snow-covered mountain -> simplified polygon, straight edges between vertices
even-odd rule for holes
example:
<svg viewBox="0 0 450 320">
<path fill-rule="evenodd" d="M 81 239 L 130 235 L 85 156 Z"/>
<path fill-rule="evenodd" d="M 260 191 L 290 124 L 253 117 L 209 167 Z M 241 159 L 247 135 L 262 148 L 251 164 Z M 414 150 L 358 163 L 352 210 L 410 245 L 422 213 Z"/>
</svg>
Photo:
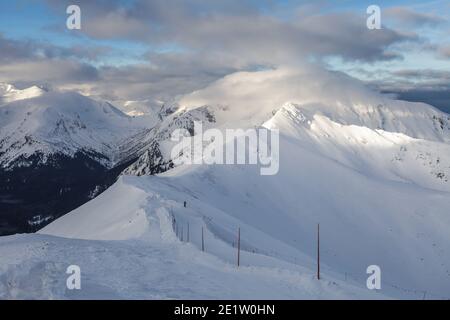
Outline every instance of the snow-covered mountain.
<svg viewBox="0 0 450 320">
<path fill-rule="evenodd" d="M 32 86 L 28 88 L 21 90 L 10 84 L 0 83 L 0 105 L 6 103 L 18 100 L 27 99 L 40 96 L 40 95 L 44 94 L 47 90 L 38 86 Z"/>
<path fill-rule="evenodd" d="M 139 149 L 134 151 L 133 154 L 138 154 L 141 156 L 125 170 L 123 174 L 140 175 L 149 175 L 163 172 L 173 168 L 173 160 L 171 156 L 172 147 L 177 143 L 171 141 L 171 135 L 175 129 L 184 129 L 194 136 L 194 121 L 202 122 L 206 128 L 210 128 L 216 125 L 216 121 L 214 115 L 209 107 L 202 107 L 191 109 L 181 108 L 176 104 L 168 108 L 164 117 L 161 117 L 161 121 L 140 138 Z"/>
<path fill-rule="evenodd" d="M 103 102 L 95 101 L 74 92 L 41 92 L 41 94 L 30 98 L 17 98 L 12 102 L 1 105 L 0 110 L 1 115 L 0 122 L 0 164 L 4 167 L 21 166 L 25 165 L 28 158 L 33 155 L 39 154 L 44 164 L 49 155 L 57 153 L 72 156 L 77 152 L 83 152 L 110 167 L 120 160 L 120 152 L 119 148 L 123 142 L 144 129 L 143 123 L 127 116 L 110 104 Z"/>
<path fill-rule="evenodd" d="M 64 92 L 45 90 L 35 86 L 20 91 L 11 85 L 3 84 L 0 88 L 0 177 L 7 182 L 0 187 L 0 207 L 3 213 L 0 223 L 0 233 L 31 231 L 82 204 L 102 191 L 114 181 L 121 169 L 121 162 L 138 156 L 131 153 L 134 139 L 155 124 L 146 117 L 134 118 L 126 115 L 109 103 L 91 99 L 74 92 Z"/>
<path fill-rule="evenodd" d="M 397 101 L 370 91 L 350 78 L 321 70 L 295 70 L 279 69 L 230 75 L 201 90 L 182 97 L 156 126 L 139 134 L 138 142 L 126 151 L 142 155 L 130 164 L 116 183 L 96 198 L 50 224 L 33 236 L 17 236 L 0 239 L 0 275 L 0 297 L 28 297 L 30 290 L 23 290 L 37 272 L 43 280 L 30 297 L 89 298 L 369 298 L 450 299 L 450 254 L 446 249 L 450 240 L 450 117 L 427 104 Z M 175 165 L 170 152 L 173 145 L 170 136 L 174 129 L 183 128 L 194 136 L 193 121 L 202 121 L 205 128 L 263 128 L 280 131 L 279 173 L 262 177 L 259 165 Z M 66 260 L 85 269 L 85 289 L 77 293 L 67 292 L 64 287 Z M 366 289 L 366 270 L 369 265 L 379 265 L 382 272 L 382 290 L 377 292 Z M 315 280 L 317 223 L 320 227 L 322 280 Z M 241 266 L 236 268 L 236 242 L 239 227 L 241 234 Z M 44 247 L 45 255 L 34 254 L 32 242 Z M 13 253 L 16 248 L 31 248 L 28 253 L 19 257 Z M 248 150 L 258 150 L 257 146 L 248 144 Z M 15 263 L 22 265 L 19 269 L 8 266 Z M 74 251 L 62 250 L 69 245 Z"/>
<path fill-rule="evenodd" d="M 140 158 L 124 172 L 128 174 L 153 174 L 152 168 L 158 163 L 171 164 L 169 149 L 174 143 L 170 141 L 170 134 L 176 128 L 183 128 L 193 133 L 193 121 L 203 121 L 205 128 L 213 127 L 221 129 L 230 128 L 249 128 L 260 126 L 273 117 L 277 118 L 281 114 L 289 114 L 298 122 L 303 124 L 303 139 L 326 156 L 346 163 L 361 164 L 356 170 L 365 170 L 364 164 L 376 174 L 392 176 L 402 175 L 402 169 L 411 171 L 405 179 L 414 179 L 423 183 L 431 176 L 432 182 L 444 182 L 449 177 L 446 157 L 439 156 L 439 148 L 446 148 L 450 140 L 450 116 L 426 104 L 394 100 L 371 91 L 352 79 L 345 76 L 318 69 L 310 70 L 301 70 L 279 69 L 259 72 L 242 72 L 225 77 L 206 88 L 181 98 L 173 109 L 177 111 L 165 118 L 163 122 L 152 130 L 142 140 L 143 145 Z M 380 163 L 377 154 L 384 143 L 391 155 L 384 161 Z M 412 157 L 419 167 L 407 168 L 395 164 Z M 418 145 L 419 150 L 408 152 L 406 146 L 409 142 Z M 378 141 L 379 145 L 373 146 L 370 141 Z M 429 173 L 416 175 L 424 170 Z M 373 166 L 383 168 L 377 171 Z M 149 156 L 156 153 L 157 157 Z"/>
</svg>

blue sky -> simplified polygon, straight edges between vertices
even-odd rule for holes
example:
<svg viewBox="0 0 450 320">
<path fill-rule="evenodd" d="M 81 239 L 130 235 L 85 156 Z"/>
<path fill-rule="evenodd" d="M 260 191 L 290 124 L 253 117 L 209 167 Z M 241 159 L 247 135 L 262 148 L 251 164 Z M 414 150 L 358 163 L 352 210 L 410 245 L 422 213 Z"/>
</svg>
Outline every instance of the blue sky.
<svg viewBox="0 0 450 320">
<path fill-rule="evenodd" d="M 0 2 L 0 32 L 9 38 L 21 40 L 38 40 L 68 47 L 76 45 L 95 46 L 107 46 L 118 52 L 110 52 L 110 56 L 107 62 L 114 63 L 135 63 L 137 57 L 149 50 L 169 51 L 175 45 L 155 46 L 150 43 L 144 43 L 136 41 L 97 39 L 92 39 L 76 31 L 56 30 L 57 26 L 64 27 L 67 16 L 63 6 L 52 8 L 52 5 L 45 1 L 33 0 L 18 0 L 13 2 L 5 1 Z M 322 13 L 349 11 L 364 14 L 368 4 L 378 4 L 382 9 L 397 6 L 404 6 L 422 12 L 438 15 L 446 14 L 441 10 L 447 8 L 450 14 L 449 1 L 440 0 L 436 1 L 365 1 L 341 0 L 330 4 L 324 1 Z M 297 6 L 317 2 L 311 1 L 280 0 L 274 4 L 261 1 L 253 1 L 254 5 L 265 14 L 281 17 L 288 17 Z M 450 68 L 450 61 L 438 61 L 420 53 L 409 54 L 403 63 L 396 63 L 399 67 L 404 66 L 429 66 Z M 426 34 L 427 38 L 438 43 L 442 41 L 448 43 L 450 35 L 444 31 L 450 27 L 450 21 L 438 28 L 431 26 L 421 28 L 418 34 Z M 128 0 L 120 1 L 125 8 L 130 6 L 136 1 Z M 339 59 L 331 59 L 340 68 Z M 445 35 L 448 39 L 442 39 Z"/>
<path fill-rule="evenodd" d="M 294 1 L 218 0 L 212 1 L 190 0 L 180 1 L 145 0 L 75 1 L 53 0 L 0 1 L 0 61 L 8 61 L 8 67 L 0 65 L 3 76 L 0 80 L 20 83 L 43 82 L 57 86 L 62 84 L 72 87 L 81 86 L 100 87 L 109 81 L 112 88 L 115 82 L 131 81 L 136 96 L 154 88 L 168 95 L 181 94 L 232 72 L 260 67 L 294 64 L 312 59 L 327 68 L 344 72 L 382 90 L 401 92 L 426 88 L 431 91 L 447 90 L 450 77 L 450 1 L 437 0 L 433 1 Z M 382 9 L 381 19 L 383 28 L 370 33 L 365 26 L 366 8 L 374 3 Z M 78 4 L 82 12 L 82 30 L 67 30 L 65 26 L 67 15 L 64 10 L 70 4 Z M 43 70 L 51 64 L 60 66 L 60 72 L 43 77 L 39 74 L 33 77 L 32 70 Z M 32 66 L 21 80 L 18 69 Z M 72 73 L 65 75 L 65 67 Z M 190 85 L 182 85 L 189 79 Z"/>
</svg>

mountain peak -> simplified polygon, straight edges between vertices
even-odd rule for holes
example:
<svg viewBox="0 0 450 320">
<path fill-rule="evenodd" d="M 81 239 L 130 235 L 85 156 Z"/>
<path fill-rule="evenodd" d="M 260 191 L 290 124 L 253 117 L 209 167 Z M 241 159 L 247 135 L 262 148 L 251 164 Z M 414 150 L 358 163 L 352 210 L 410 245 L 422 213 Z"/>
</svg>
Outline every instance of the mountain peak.
<svg viewBox="0 0 450 320">
<path fill-rule="evenodd" d="M 35 85 L 24 89 L 18 89 L 14 86 L 10 84 L 2 83 L 0 85 L 0 105 L 11 102 L 21 100 L 28 99 L 40 96 L 49 91 L 48 88 Z"/>
</svg>

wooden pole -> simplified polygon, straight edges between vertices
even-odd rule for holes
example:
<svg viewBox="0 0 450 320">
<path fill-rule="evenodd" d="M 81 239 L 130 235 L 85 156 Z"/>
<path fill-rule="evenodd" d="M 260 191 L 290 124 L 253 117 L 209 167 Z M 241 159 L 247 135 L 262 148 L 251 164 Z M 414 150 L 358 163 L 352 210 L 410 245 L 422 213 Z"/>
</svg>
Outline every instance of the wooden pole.
<svg viewBox="0 0 450 320">
<path fill-rule="evenodd" d="M 202 242 L 202 252 L 206 251 L 205 250 L 204 243 L 204 231 L 202 226 L 201 238 Z"/>
<path fill-rule="evenodd" d="M 190 242 L 190 234 L 189 223 L 187 223 L 187 242 Z"/>
<path fill-rule="evenodd" d="M 318 224 L 317 227 L 317 279 L 320 280 L 320 224 Z"/>
<path fill-rule="evenodd" d="M 240 265 L 240 228 L 238 228 L 238 248 L 237 263 L 238 268 Z"/>
<path fill-rule="evenodd" d="M 181 226 L 181 240 L 183 243 L 183 239 L 184 233 L 183 226 Z"/>
</svg>

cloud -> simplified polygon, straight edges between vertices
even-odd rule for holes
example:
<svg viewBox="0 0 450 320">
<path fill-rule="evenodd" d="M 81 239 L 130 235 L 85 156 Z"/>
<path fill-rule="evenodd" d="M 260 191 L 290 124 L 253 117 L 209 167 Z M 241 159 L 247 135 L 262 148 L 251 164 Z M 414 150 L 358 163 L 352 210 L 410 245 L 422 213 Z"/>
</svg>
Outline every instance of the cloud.
<svg viewBox="0 0 450 320">
<path fill-rule="evenodd" d="M 233 56 L 242 64 L 275 63 L 285 63 L 313 55 L 319 57 L 334 55 L 349 59 L 355 59 L 367 61 L 388 60 L 398 58 L 400 54 L 389 51 L 391 45 L 405 41 L 417 40 L 414 35 L 400 33 L 387 27 L 380 30 L 373 31 L 366 29 L 366 15 L 345 12 L 339 13 L 320 14 L 310 10 L 307 17 L 303 12 L 305 7 L 300 5 L 297 10 L 293 9 L 294 15 L 288 20 L 268 14 L 269 10 L 260 10 L 264 6 L 270 9 L 276 5 L 271 1 L 260 1 L 257 7 L 252 0 L 220 0 L 216 1 L 184 0 L 176 0 L 168 2 L 164 0 L 137 0 L 124 7 L 117 1 L 106 2 L 78 1 L 82 11 L 82 30 L 87 36 L 97 39 L 123 39 L 140 41 L 154 47 L 175 43 L 186 50 L 201 52 L 206 50 L 210 52 L 222 52 L 224 57 Z M 67 1 L 59 1 L 59 6 L 70 3 Z"/>
<path fill-rule="evenodd" d="M 98 59 L 107 52 L 107 47 L 62 47 L 45 42 L 41 42 L 32 40 L 19 40 L 9 39 L 0 34 L 0 82 L 19 84 L 24 85 L 41 84 L 52 85 L 56 87 L 71 83 L 79 83 L 97 81 L 100 77 L 97 69 L 89 63 Z"/>
<path fill-rule="evenodd" d="M 450 81 L 450 71 L 439 70 L 431 69 L 407 69 L 405 70 L 399 70 L 391 72 L 392 75 L 400 77 L 407 79 L 415 79 L 416 81 L 425 80 L 429 80 Z"/>
<path fill-rule="evenodd" d="M 88 64 L 78 62 L 71 60 L 65 60 L 55 59 L 53 60 L 17 61 L 17 62 L 0 65 L 0 82 L 13 83 L 48 84 L 59 86 L 69 83 L 80 83 L 98 80 L 98 74 L 97 69 Z"/>
<path fill-rule="evenodd" d="M 109 48 L 105 46 L 98 46 L 90 47 L 80 46 L 64 47 L 51 44 L 52 43 L 29 40 L 16 40 L 7 38 L 0 34 L 0 61 L 7 61 L 7 62 L 40 59 L 69 58 L 76 58 L 91 61 L 95 61 L 101 58 L 101 56 L 108 52 Z"/>
<path fill-rule="evenodd" d="M 339 72 L 331 72 L 315 65 L 306 64 L 298 67 L 282 67 L 269 70 L 246 72 L 237 72 L 220 79 L 203 89 L 191 93 L 182 97 L 179 101 L 180 106 L 190 108 L 206 105 L 230 108 L 234 111 L 226 115 L 228 120 L 233 126 L 238 119 L 247 119 L 258 122 L 258 120 L 267 119 L 267 115 L 272 113 L 275 109 L 289 102 L 306 105 L 320 103 L 327 106 L 331 110 L 335 107 L 340 108 L 344 105 L 366 104 L 376 100 L 377 94 L 368 89 L 359 81 Z"/>
<path fill-rule="evenodd" d="M 8 39 L 0 36 L 0 82 L 19 84 L 23 86 L 34 84 L 48 84 L 56 87 L 74 89 L 112 99 L 134 99 L 154 97 L 168 99 L 200 88 L 215 80 L 238 69 L 229 66 L 233 64 L 213 54 L 200 55 L 196 53 L 170 53 L 160 54 L 153 52 L 148 52 L 144 57 L 146 61 L 141 64 L 121 66 L 100 66 L 96 67 L 86 61 L 92 61 L 101 60 L 102 56 L 108 52 L 107 48 L 101 47 L 75 47 L 65 48 L 32 41 L 20 41 Z"/>
<path fill-rule="evenodd" d="M 401 7 L 391 7 L 383 10 L 383 14 L 385 14 L 389 17 L 407 26 L 415 27 L 419 27 L 427 25 L 430 26 L 434 26 L 447 21 L 447 20 L 439 16 L 432 14 L 427 13 L 417 12 L 407 7 Z"/>
<path fill-rule="evenodd" d="M 387 70 L 381 70 L 378 72 L 382 75 L 379 80 L 376 80 L 369 83 L 383 91 L 391 89 L 395 91 L 404 91 L 421 89 L 426 90 L 445 90 L 450 88 L 450 71 L 433 69 L 402 69 L 393 71 Z"/>
<path fill-rule="evenodd" d="M 445 59 L 450 59 L 450 45 L 441 45 L 443 46 L 439 46 L 437 50 L 438 54 L 439 57 Z"/>
<path fill-rule="evenodd" d="M 323 12 L 322 5 L 305 6 L 300 3 L 292 8 L 287 16 L 280 8 L 280 4 L 274 1 L 234 0 L 203 1 L 199 0 L 137 0 L 126 3 L 120 0 L 100 1 L 78 0 L 82 15 L 82 30 L 72 33 L 77 40 L 84 39 L 97 46 L 65 47 L 33 41 L 15 41 L 0 37 L 0 63 L 1 81 L 23 81 L 50 82 L 54 86 L 77 89 L 111 99 L 169 98 L 203 88 L 212 82 L 234 72 L 275 68 L 281 66 L 298 66 L 309 60 L 323 62 L 324 58 L 337 56 L 346 61 L 356 61 L 373 63 L 403 58 L 399 45 L 421 41 L 416 34 L 400 32 L 387 27 L 377 30 L 367 30 L 365 12 Z M 118 55 L 118 50 L 133 51 L 115 40 L 123 40 L 141 45 L 148 50 L 134 65 L 105 65 L 103 58 L 111 52 Z M 52 9 L 59 14 L 64 13 L 67 5 L 72 4 L 70 0 L 46 0 Z M 113 48 L 105 47 L 104 43 L 114 43 Z M 53 28 L 53 33 L 64 31 Z M 281 15 L 273 14 L 282 11 Z"/>
<path fill-rule="evenodd" d="M 403 90 L 397 90 L 393 88 L 382 91 L 383 93 L 394 94 L 397 99 L 415 102 L 423 102 L 431 105 L 441 110 L 450 114 L 450 88 L 432 88 L 426 89 L 418 88 L 414 88 Z"/>
<path fill-rule="evenodd" d="M 384 80 L 371 82 L 369 85 L 384 93 L 393 94 L 399 99 L 409 101 L 424 102 L 434 106 L 450 114 L 450 71 L 431 69 L 402 69 L 404 70 L 385 71 Z"/>
<path fill-rule="evenodd" d="M 145 98 L 150 98 L 164 100 L 169 100 L 179 95 L 188 93 L 201 88 L 218 79 L 230 73 L 237 71 L 238 69 L 231 68 L 225 63 L 221 64 L 214 61 L 212 56 L 203 59 L 196 55 L 192 54 L 160 54 L 150 53 L 148 55 L 149 63 L 118 67 L 112 66 L 99 67 L 98 71 L 99 75 L 99 80 L 91 84 L 90 93 L 104 97 L 112 100 L 119 99 L 124 99 L 135 100 Z"/>
<path fill-rule="evenodd" d="M 10 61 L 14 59 L 26 59 L 34 57 L 36 55 L 34 45 L 29 41 L 18 41 L 6 39 L 1 33 L 0 36 L 0 61 L 5 62 Z"/>
</svg>

